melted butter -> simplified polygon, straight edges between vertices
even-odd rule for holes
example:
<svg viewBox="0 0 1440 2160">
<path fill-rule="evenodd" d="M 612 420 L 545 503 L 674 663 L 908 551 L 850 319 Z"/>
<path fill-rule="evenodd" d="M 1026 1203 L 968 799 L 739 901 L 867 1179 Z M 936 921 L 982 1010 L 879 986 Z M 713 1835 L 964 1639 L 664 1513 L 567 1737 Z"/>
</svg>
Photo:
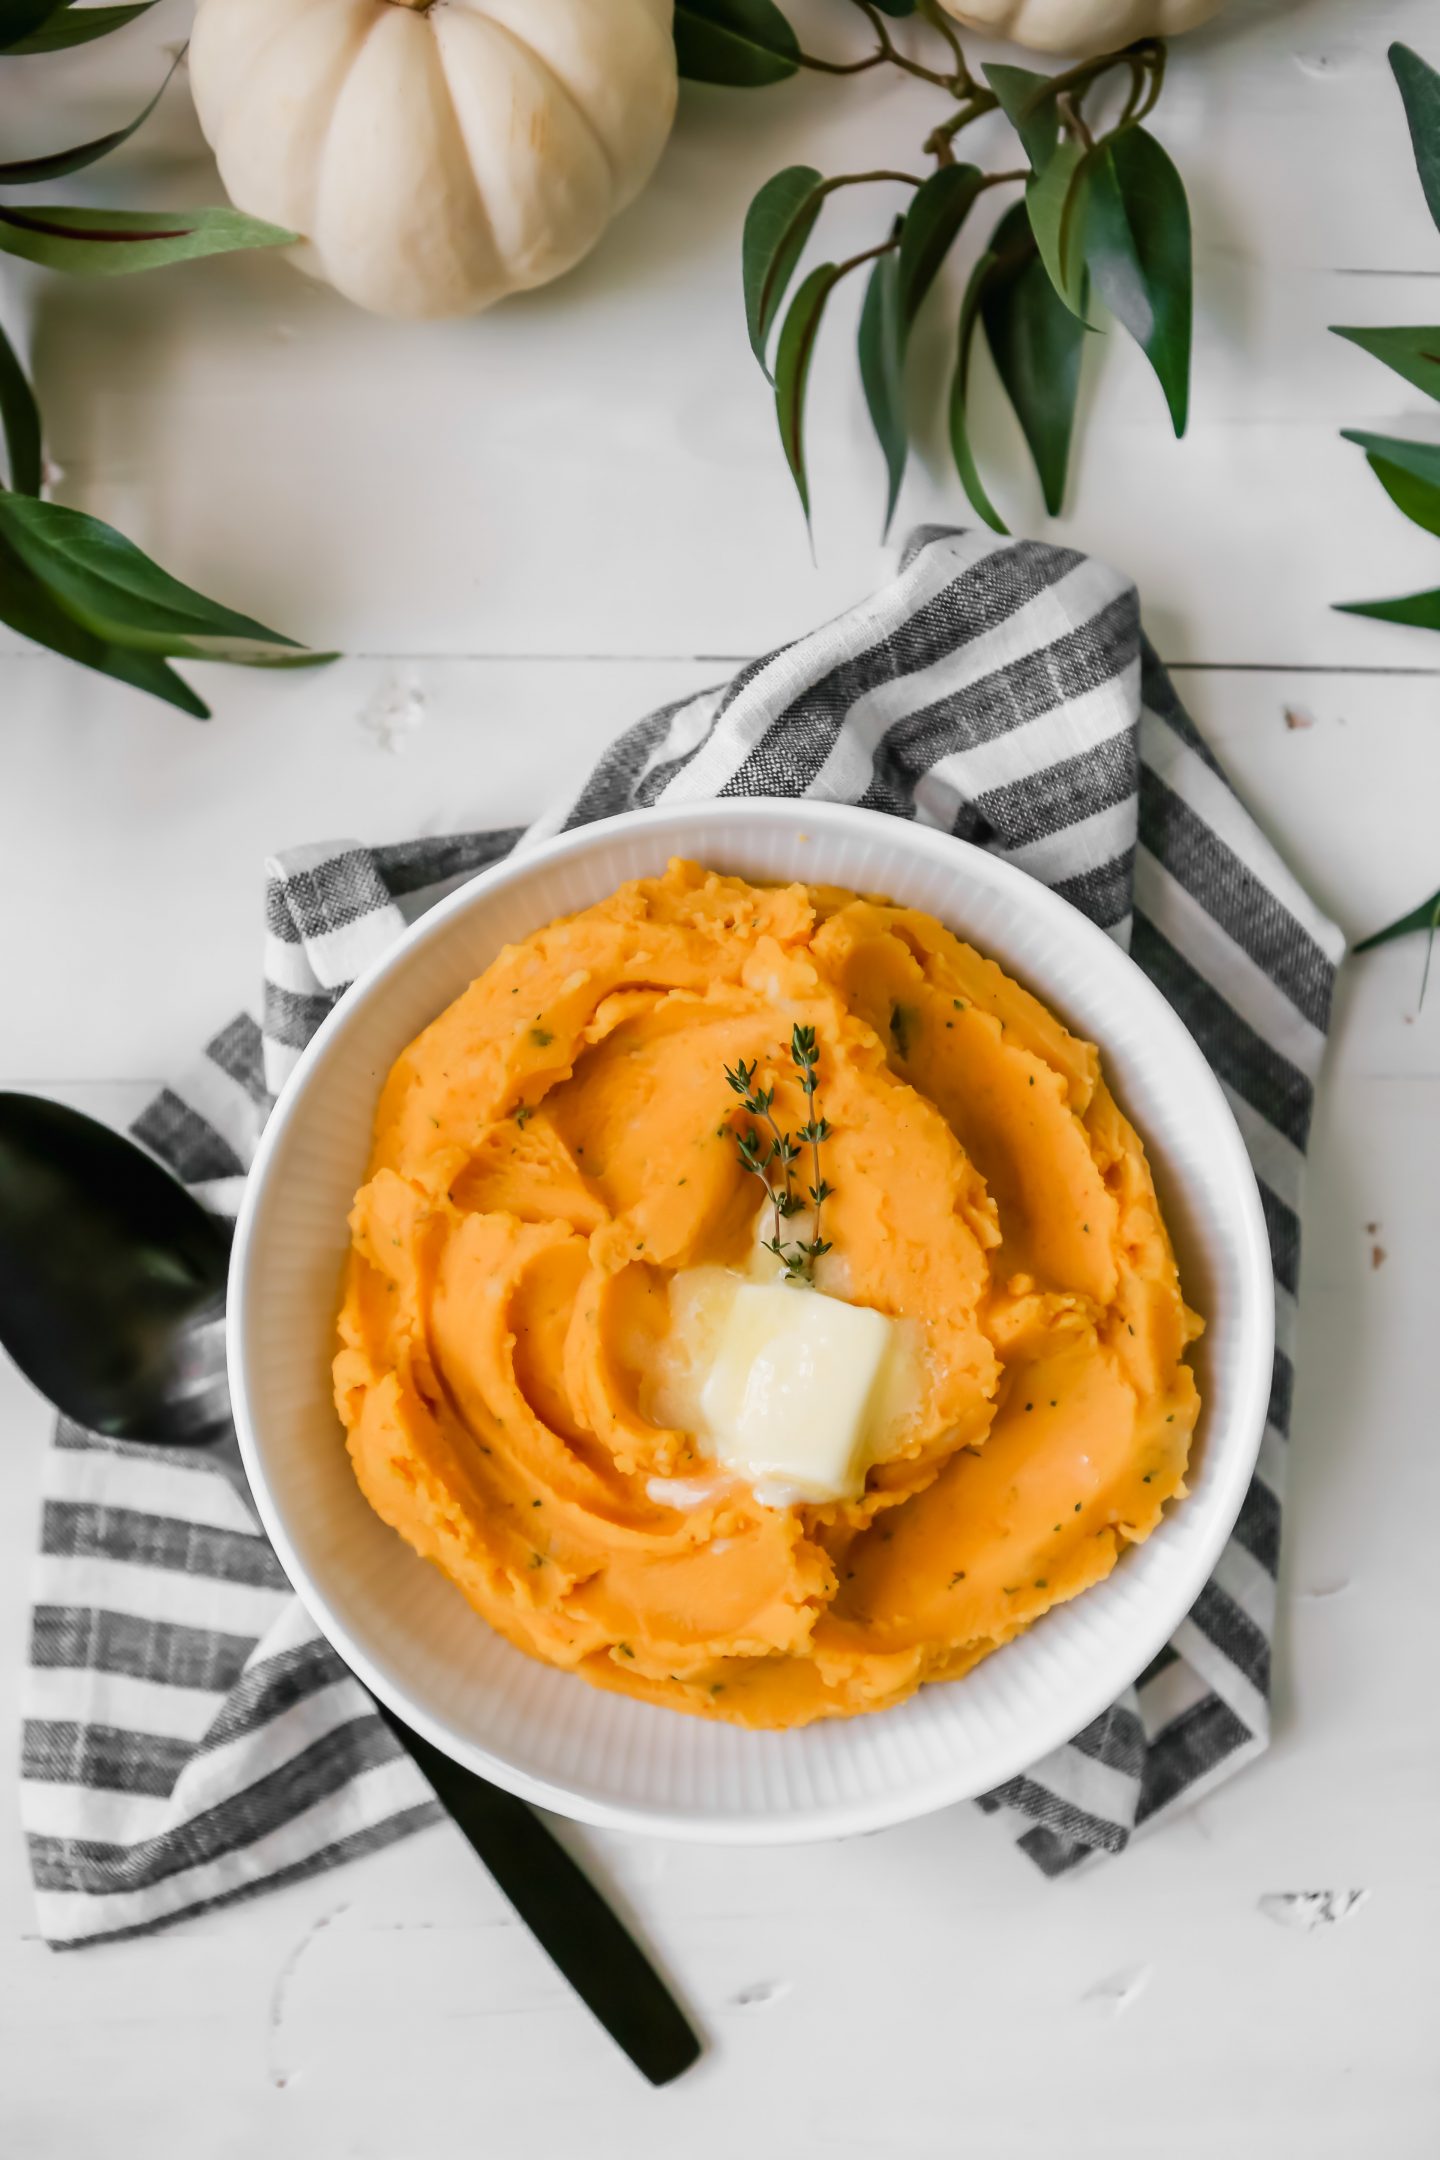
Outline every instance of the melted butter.
<svg viewBox="0 0 1440 2160">
<path fill-rule="evenodd" d="M 733 1483 L 731 1476 L 722 1474 L 710 1477 L 680 1478 L 649 1477 L 646 1487 L 647 1495 L 656 1505 L 685 1510 L 701 1507 L 722 1495 Z"/>
<path fill-rule="evenodd" d="M 749 1277 L 716 1266 L 680 1270 L 669 1285 L 669 1326 L 648 1374 L 646 1410 L 653 1421 L 691 1434 L 711 1458 L 748 1483 L 762 1506 L 779 1508 L 852 1499 L 862 1492 L 869 1467 L 896 1450 L 917 1412 L 922 1370 L 906 1324 L 814 1289 L 780 1283 L 757 1265 Z M 709 1480 L 672 1481 L 697 1493 Z"/>
</svg>

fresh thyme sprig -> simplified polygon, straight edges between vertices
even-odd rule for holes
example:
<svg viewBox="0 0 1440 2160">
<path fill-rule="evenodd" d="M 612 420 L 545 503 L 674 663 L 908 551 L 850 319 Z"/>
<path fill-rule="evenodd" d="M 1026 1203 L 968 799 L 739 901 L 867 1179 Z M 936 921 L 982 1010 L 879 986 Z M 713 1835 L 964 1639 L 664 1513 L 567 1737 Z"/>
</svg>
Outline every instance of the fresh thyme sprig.
<svg viewBox="0 0 1440 2160">
<path fill-rule="evenodd" d="M 819 1056 L 815 1028 L 796 1025 L 792 1032 L 791 1057 L 800 1074 L 800 1085 L 806 1097 L 808 1120 L 797 1136 L 800 1142 L 810 1145 L 814 1180 L 808 1191 L 813 1210 L 813 1239 L 797 1248 L 812 1261 L 831 1249 L 830 1243 L 820 1238 L 821 1214 L 825 1200 L 830 1197 L 833 1189 L 822 1176 L 820 1145 L 829 1136 L 830 1127 L 823 1115 L 817 1116 L 815 1100 Z"/>
<path fill-rule="evenodd" d="M 819 1054 L 815 1028 L 794 1025 L 789 1052 L 806 1099 L 807 1121 L 794 1136 L 784 1132 L 773 1114 L 775 1087 L 757 1087 L 758 1059 L 724 1068 L 726 1082 L 741 1099 L 746 1111 L 768 1128 L 769 1139 L 758 1124 L 735 1136 L 741 1167 L 761 1180 L 774 1215 L 774 1230 L 763 1246 L 783 1265 L 786 1282 L 813 1282 L 814 1263 L 832 1247 L 820 1234 L 822 1207 L 834 1191 L 822 1175 L 820 1147 L 832 1129 L 816 1108 Z M 812 1210 L 811 1239 L 785 1242 L 781 1226 L 805 1204 L 796 1190 L 794 1166 L 804 1146 L 810 1147 L 813 1177 L 807 1193 Z"/>
</svg>

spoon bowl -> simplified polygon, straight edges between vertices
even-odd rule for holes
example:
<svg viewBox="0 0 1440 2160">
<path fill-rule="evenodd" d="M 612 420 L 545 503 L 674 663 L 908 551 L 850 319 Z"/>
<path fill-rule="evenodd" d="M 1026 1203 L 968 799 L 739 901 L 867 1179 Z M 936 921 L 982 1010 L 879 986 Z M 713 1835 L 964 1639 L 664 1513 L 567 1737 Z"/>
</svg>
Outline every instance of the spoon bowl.
<svg viewBox="0 0 1440 2160">
<path fill-rule="evenodd" d="M 161 1444 L 198 1441 L 229 1426 L 224 1369 L 223 1318 L 229 1240 L 225 1231 L 159 1163 L 126 1137 L 66 1106 L 19 1092 L 0 1092 L 0 1340 L 20 1370 L 66 1417 L 107 1437 Z"/>
</svg>

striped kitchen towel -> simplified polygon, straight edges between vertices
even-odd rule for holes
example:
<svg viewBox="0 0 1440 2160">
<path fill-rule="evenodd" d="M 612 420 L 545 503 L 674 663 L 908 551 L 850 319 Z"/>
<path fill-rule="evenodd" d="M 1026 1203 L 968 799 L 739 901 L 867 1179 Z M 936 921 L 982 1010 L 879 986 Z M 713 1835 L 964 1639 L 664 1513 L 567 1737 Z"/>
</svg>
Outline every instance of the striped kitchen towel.
<svg viewBox="0 0 1440 2160">
<path fill-rule="evenodd" d="M 1075 552 L 975 532 L 918 531 L 890 585 L 836 621 L 629 729 L 537 827 L 370 848 L 345 843 L 294 850 L 270 866 L 264 1025 L 238 1018 L 211 1043 L 195 1074 L 154 1099 L 135 1131 L 219 1212 L 232 1212 L 270 1102 L 316 1028 L 356 975 L 434 900 L 518 844 L 621 810 L 722 795 L 800 795 L 865 804 L 991 849 L 1042 879 L 1125 944 L 1190 1026 L 1225 1086 L 1257 1169 L 1271 1238 L 1279 1315 L 1273 1391 L 1259 1466 L 1231 1542 L 1195 1608 L 1137 1684 L 1073 1741 L 980 1801 L 1046 1875 L 1062 1875 L 1212 1786 L 1266 1746 L 1282 1491 L 1289 1434 L 1302 1167 L 1342 939 L 1285 868 L 1230 789 L 1143 638 L 1134 586 Z M 24 1737 L 23 1802 L 43 1932 L 56 1945 L 115 1938 L 272 1886 L 380 1846 L 435 1818 L 427 1788 L 303 1613 L 243 1503 L 218 1475 L 61 1426 L 48 1461 Z"/>
</svg>

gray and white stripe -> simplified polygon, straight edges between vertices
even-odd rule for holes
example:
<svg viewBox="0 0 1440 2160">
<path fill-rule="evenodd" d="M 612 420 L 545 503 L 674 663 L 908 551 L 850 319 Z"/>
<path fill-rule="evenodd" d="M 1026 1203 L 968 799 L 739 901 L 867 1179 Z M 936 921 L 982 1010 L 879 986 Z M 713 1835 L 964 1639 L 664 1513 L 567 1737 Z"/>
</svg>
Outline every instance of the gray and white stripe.
<svg viewBox="0 0 1440 2160">
<path fill-rule="evenodd" d="M 894 581 L 846 616 L 632 727 L 537 826 L 369 848 L 345 842 L 293 850 L 269 865 L 263 1027 L 242 1015 L 211 1042 L 193 1073 L 150 1103 L 135 1131 L 221 1214 L 232 1214 L 269 1105 L 313 1032 L 354 978 L 438 897 L 515 848 L 610 813 L 715 795 L 796 795 L 864 803 L 998 851 L 1058 891 L 1128 947 L 1186 1021 L 1227 1089 L 1261 1184 L 1276 1276 L 1279 1326 L 1269 1421 L 1258 1468 L 1233 1538 L 1195 1608 L 1137 1684 L 1071 1743 L 979 1803 L 1047 1875 L 1066 1873 L 1208 1789 L 1266 1746 L 1284 1469 L 1288 1449 L 1303 1165 L 1341 942 L 1233 794 L 1143 637 L 1134 586 L 1075 552 L 978 533 L 927 529 L 913 535 Z M 222 1478 L 61 1425 L 48 1459 L 26 1705 L 22 1798 L 43 1933 L 69 1945 L 141 1931 L 369 1851 L 434 1818 L 428 1790 L 304 1616 L 245 1508 Z"/>
</svg>

